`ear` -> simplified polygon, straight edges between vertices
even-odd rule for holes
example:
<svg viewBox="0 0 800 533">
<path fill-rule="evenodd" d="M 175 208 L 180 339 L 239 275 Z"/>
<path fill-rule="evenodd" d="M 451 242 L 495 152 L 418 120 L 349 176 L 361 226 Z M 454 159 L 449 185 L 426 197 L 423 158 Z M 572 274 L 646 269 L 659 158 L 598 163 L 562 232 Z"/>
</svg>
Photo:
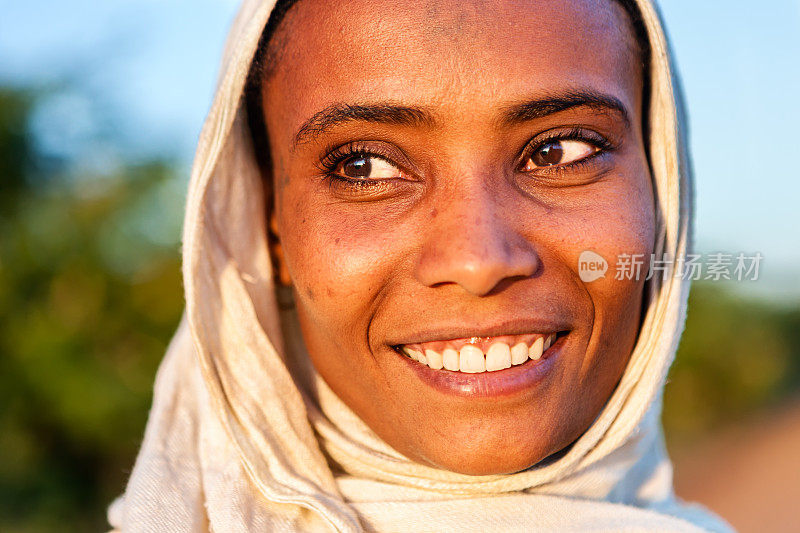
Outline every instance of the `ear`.
<svg viewBox="0 0 800 533">
<path fill-rule="evenodd" d="M 292 281 L 284 256 L 280 239 L 277 221 L 276 210 L 272 209 L 269 216 L 268 230 L 270 258 L 274 269 L 276 281 L 280 284 L 286 286 L 292 286 Z"/>
</svg>

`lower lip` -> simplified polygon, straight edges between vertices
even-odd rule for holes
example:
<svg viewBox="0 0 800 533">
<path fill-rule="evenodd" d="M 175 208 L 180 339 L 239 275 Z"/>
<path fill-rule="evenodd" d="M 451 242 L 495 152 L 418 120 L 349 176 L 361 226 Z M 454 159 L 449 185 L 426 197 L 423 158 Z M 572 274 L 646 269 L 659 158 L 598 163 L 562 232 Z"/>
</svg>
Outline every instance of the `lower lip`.
<svg viewBox="0 0 800 533">
<path fill-rule="evenodd" d="M 399 355 L 426 385 L 444 394 L 468 398 L 494 398 L 513 395 L 534 387 L 546 377 L 554 365 L 554 361 L 562 349 L 566 336 L 560 336 L 552 346 L 537 360 L 529 359 L 523 364 L 497 371 L 474 373 L 469 373 L 450 371 L 444 369 L 436 370 L 411 359 L 403 355 Z"/>
</svg>

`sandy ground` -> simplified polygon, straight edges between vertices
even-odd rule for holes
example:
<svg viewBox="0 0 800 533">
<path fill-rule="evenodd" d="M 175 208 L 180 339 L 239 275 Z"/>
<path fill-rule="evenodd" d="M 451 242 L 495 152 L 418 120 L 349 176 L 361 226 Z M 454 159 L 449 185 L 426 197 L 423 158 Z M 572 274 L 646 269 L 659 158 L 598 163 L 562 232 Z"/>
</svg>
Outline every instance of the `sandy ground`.
<svg viewBox="0 0 800 533">
<path fill-rule="evenodd" d="M 691 448 L 673 451 L 676 493 L 683 499 L 700 502 L 723 517 L 740 532 L 787 532 L 800 533 L 800 400 L 795 400 L 767 415 L 723 431 Z"/>
</svg>

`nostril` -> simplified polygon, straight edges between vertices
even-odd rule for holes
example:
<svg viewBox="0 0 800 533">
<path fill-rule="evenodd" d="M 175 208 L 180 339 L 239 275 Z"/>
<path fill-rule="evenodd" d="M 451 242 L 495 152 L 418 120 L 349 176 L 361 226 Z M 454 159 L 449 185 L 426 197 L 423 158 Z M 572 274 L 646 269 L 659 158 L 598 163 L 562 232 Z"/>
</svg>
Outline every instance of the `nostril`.
<svg viewBox="0 0 800 533">
<path fill-rule="evenodd" d="M 532 277 L 540 268 L 539 257 L 531 246 L 513 247 L 504 244 L 482 247 L 472 251 L 468 249 L 452 246 L 445 249 L 438 247 L 434 250 L 423 251 L 417 269 L 417 277 L 421 283 L 429 287 L 438 287 L 448 284 L 458 285 L 468 292 L 480 296 L 487 295 L 500 285 L 504 286 L 513 282 Z"/>
</svg>

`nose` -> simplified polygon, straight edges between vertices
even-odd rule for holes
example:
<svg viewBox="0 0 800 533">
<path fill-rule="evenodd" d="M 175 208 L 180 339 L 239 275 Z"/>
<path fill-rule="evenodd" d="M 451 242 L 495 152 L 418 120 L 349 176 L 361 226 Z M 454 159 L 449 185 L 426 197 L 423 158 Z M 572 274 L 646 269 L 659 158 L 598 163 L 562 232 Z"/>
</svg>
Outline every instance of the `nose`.
<svg viewBox="0 0 800 533">
<path fill-rule="evenodd" d="M 501 206 L 485 192 L 468 198 L 450 199 L 433 210 L 425 232 L 425 237 L 416 270 L 417 279 L 426 286 L 433 287 L 445 284 L 456 284 L 475 296 L 485 296 L 505 280 L 532 276 L 539 268 L 540 260 L 531 242 L 515 228 L 515 213 Z"/>
</svg>

